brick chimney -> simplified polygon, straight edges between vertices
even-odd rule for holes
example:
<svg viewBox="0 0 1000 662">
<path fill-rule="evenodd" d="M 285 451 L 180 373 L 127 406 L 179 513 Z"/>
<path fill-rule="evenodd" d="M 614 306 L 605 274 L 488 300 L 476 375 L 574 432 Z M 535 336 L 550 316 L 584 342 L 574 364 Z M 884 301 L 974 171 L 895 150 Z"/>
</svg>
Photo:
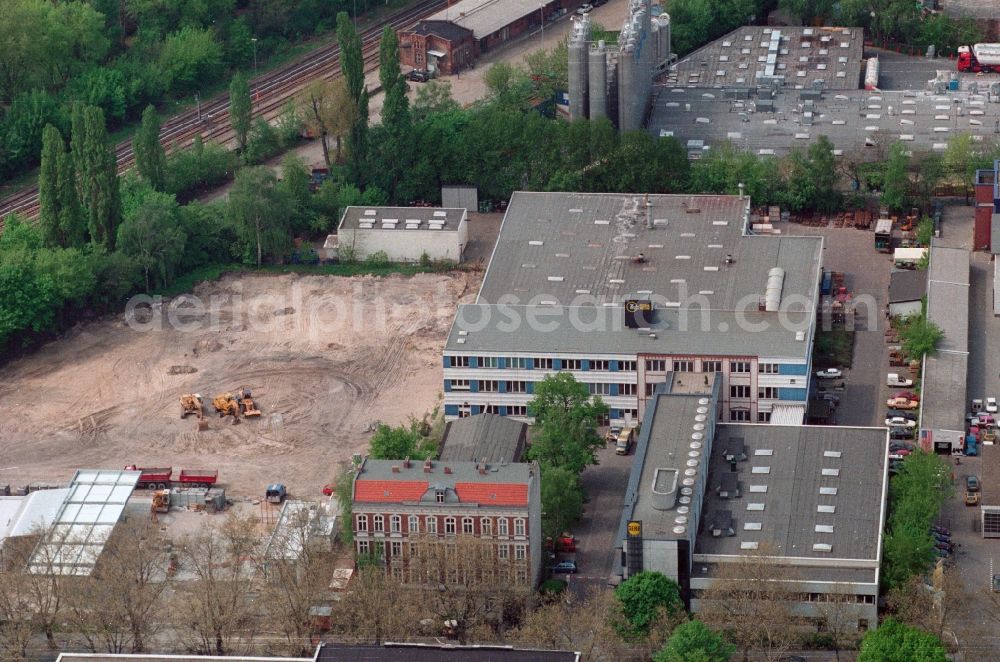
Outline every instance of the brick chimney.
<svg viewBox="0 0 1000 662">
<path fill-rule="evenodd" d="M 424 463 L 423 468 L 424 473 L 431 473 L 433 465 L 433 464 L 430 458 L 426 459 Z"/>
<path fill-rule="evenodd" d="M 397 465 L 393 465 L 392 468 L 392 473 L 400 473 L 400 467 Z"/>
<path fill-rule="evenodd" d="M 403 467 L 407 469 L 411 468 L 411 461 L 409 456 L 408 456 L 404 458 L 403 463 Z"/>
<path fill-rule="evenodd" d="M 444 469 L 444 473 L 447 474 L 452 474 L 452 470 L 451 467 L 446 466 Z"/>
</svg>

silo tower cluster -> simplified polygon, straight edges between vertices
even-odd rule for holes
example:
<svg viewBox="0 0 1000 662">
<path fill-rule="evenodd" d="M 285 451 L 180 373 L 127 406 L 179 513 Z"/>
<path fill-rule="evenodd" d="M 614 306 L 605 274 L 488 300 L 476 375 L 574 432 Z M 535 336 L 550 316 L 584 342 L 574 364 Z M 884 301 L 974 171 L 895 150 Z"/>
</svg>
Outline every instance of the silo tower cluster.
<svg viewBox="0 0 1000 662">
<path fill-rule="evenodd" d="M 571 119 L 608 117 L 623 131 L 641 129 L 652 98 L 653 80 L 670 63 L 670 18 L 666 13 L 653 17 L 649 0 L 630 0 L 629 14 L 622 27 L 617 45 L 590 41 L 591 23 L 587 14 L 575 22 L 568 46 L 569 108 Z"/>
</svg>

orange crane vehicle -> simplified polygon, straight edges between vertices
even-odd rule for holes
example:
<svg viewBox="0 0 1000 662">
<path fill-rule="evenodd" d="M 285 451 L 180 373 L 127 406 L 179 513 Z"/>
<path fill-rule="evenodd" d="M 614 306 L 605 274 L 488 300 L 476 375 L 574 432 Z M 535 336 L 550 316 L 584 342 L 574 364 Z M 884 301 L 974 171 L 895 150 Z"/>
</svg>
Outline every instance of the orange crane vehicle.
<svg viewBox="0 0 1000 662">
<path fill-rule="evenodd" d="M 255 405 L 250 387 L 243 387 L 236 393 L 236 399 L 240 406 L 241 411 L 244 417 L 259 417 L 262 413 Z"/>
<path fill-rule="evenodd" d="M 220 418 L 230 415 L 233 415 L 233 425 L 239 424 L 240 406 L 235 397 L 230 393 L 225 393 L 214 398 L 212 403 L 215 411 L 219 413 Z"/>
</svg>

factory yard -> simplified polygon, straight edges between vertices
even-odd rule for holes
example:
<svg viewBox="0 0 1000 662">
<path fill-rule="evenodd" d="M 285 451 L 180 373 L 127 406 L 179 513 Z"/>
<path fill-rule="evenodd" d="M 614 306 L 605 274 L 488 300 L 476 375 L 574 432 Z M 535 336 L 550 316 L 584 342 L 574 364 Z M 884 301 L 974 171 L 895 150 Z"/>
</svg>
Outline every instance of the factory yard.
<svg viewBox="0 0 1000 662">
<path fill-rule="evenodd" d="M 373 420 L 399 425 L 436 407 L 441 389 L 441 352 L 457 303 L 472 300 L 481 276 L 474 272 L 456 272 L 405 277 L 363 277 L 234 275 L 198 286 L 193 293 L 204 308 L 198 312 L 188 294 L 154 309 L 139 307 L 130 324 L 121 316 L 80 325 L 63 338 L 0 369 L 0 440 L 0 483 L 16 488 L 29 483 L 66 484 L 79 467 L 119 469 L 127 464 L 218 469 L 220 483 L 230 494 L 259 496 L 268 482 L 284 482 L 293 496 L 319 496 L 321 487 L 335 478 L 338 463 L 366 450 Z M 211 408 L 213 396 L 248 386 L 263 416 L 233 425 L 231 418 L 219 419 Z M 199 432 L 194 417 L 180 419 L 180 394 L 201 393 L 209 429 Z"/>
</svg>

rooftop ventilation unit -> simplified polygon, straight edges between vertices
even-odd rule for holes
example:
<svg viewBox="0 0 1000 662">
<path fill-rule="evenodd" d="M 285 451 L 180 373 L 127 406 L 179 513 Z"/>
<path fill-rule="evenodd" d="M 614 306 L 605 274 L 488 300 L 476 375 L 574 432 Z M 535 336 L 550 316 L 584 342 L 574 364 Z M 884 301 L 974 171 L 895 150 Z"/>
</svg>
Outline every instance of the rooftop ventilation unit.
<svg viewBox="0 0 1000 662">
<path fill-rule="evenodd" d="M 741 492 L 737 473 L 733 472 L 724 472 L 719 478 L 719 482 L 716 490 L 720 498 L 725 499 L 733 499 L 741 497 Z"/>
<path fill-rule="evenodd" d="M 359 228 L 362 229 L 373 229 L 374 225 L 374 221 L 365 221 L 363 220 L 359 222 Z"/>
<path fill-rule="evenodd" d="M 437 218 L 442 218 L 446 217 L 447 213 L 442 210 L 438 210 L 433 212 L 433 216 Z"/>
<path fill-rule="evenodd" d="M 731 511 L 725 510 L 719 510 L 712 513 L 709 520 L 708 528 L 714 538 L 723 536 L 730 537 L 735 535 L 735 525 L 733 516 Z"/>
<path fill-rule="evenodd" d="M 724 457 L 727 462 L 742 461 L 747 460 L 745 442 L 743 437 L 733 437 L 726 440 L 724 447 Z"/>
<path fill-rule="evenodd" d="M 364 212 L 364 216 L 373 216 L 377 215 L 377 211 L 373 209 L 366 209 Z"/>
<path fill-rule="evenodd" d="M 676 504 L 678 488 L 678 470 L 674 468 L 657 468 L 654 473 L 651 490 L 653 496 L 652 505 L 654 509 L 664 511 L 672 509 Z"/>
<path fill-rule="evenodd" d="M 781 298 L 781 294 L 785 277 L 785 270 L 779 267 L 775 267 L 769 270 L 765 292 L 765 311 L 772 312 L 777 312 L 780 308 Z"/>
</svg>

